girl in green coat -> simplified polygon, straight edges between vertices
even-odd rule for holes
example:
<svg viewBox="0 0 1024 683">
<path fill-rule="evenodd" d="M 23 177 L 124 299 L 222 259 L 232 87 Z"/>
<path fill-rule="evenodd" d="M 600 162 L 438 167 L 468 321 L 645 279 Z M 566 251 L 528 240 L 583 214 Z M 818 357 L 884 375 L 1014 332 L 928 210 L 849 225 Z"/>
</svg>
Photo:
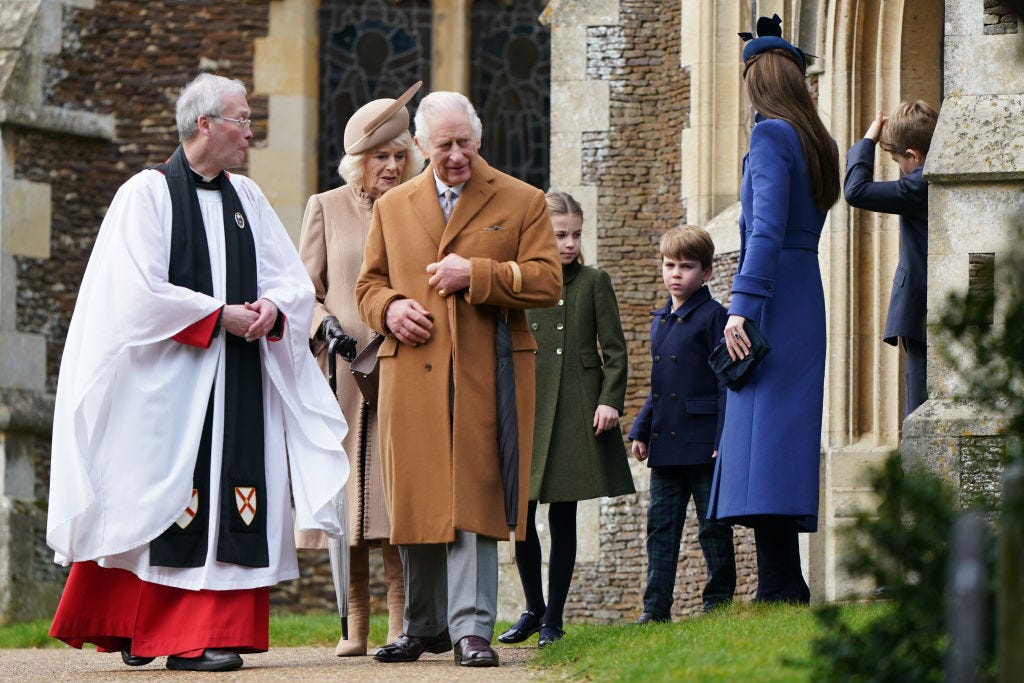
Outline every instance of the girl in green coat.
<svg viewBox="0 0 1024 683">
<path fill-rule="evenodd" d="M 520 643 L 539 630 L 538 645 L 542 647 L 562 637 L 563 610 L 574 570 L 576 551 L 576 507 L 580 500 L 635 492 L 619 423 L 626 389 L 627 353 L 616 300 L 609 276 L 603 271 L 583 265 L 580 252 L 583 217 L 581 207 L 569 194 L 549 191 L 546 198 L 563 268 L 563 294 L 556 307 L 526 311 L 538 348 L 536 362 L 536 409 L 526 539 L 516 544 L 516 560 L 526 599 L 526 609 L 516 624 L 497 638 L 504 643 Z M 535 522 L 537 502 L 549 503 L 550 548 L 548 598 L 545 605 L 541 579 L 541 550 Z"/>
</svg>

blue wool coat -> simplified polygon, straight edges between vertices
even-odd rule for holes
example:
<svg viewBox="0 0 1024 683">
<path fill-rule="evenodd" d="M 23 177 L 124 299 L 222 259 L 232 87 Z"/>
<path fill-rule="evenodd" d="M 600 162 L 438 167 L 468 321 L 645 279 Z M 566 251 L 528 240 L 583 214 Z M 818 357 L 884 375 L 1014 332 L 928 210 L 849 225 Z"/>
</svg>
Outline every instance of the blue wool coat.
<svg viewBox="0 0 1024 683">
<path fill-rule="evenodd" d="M 726 310 L 711 297 L 707 286 L 703 286 L 674 312 L 671 308 L 671 299 L 661 308 L 652 312 L 651 341 L 652 366 L 651 373 L 651 390 L 629 433 L 629 438 L 647 443 L 649 447 L 647 463 L 649 467 L 666 467 L 712 463 L 712 452 L 718 447 L 725 410 L 726 393 L 707 361 L 712 350 L 721 340 L 726 318 Z"/>
<path fill-rule="evenodd" d="M 855 143 L 848 153 L 844 193 L 849 206 L 872 211 L 900 215 L 900 247 L 898 265 L 894 276 L 883 338 L 886 343 L 897 346 L 899 337 L 906 337 L 926 343 L 927 263 L 928 241 L 928 191 L 921 167 L 895 181 L 873 182 L 875 142 L 866 138 Z"/>
<path fill-rule="evenodd" d="M 741 246 L 739 272 L 735 275 L 729 312 L 756 322 L 773 347 L 740 392 L 728 391 L 726 414 L 713 485 L 709 516 L 724 521 L 747 524 L 764 515 L 793 517 L 801 531 L 817 530 L 820 450 L 826 339 L 824 298 L 817 253 L 818 243 L 826 214 L 815 207 L 799 138 L 788 122 L 759 117 L 751 133 L 749 152 L 743 163 L 740 228 Z"/>
</svg>

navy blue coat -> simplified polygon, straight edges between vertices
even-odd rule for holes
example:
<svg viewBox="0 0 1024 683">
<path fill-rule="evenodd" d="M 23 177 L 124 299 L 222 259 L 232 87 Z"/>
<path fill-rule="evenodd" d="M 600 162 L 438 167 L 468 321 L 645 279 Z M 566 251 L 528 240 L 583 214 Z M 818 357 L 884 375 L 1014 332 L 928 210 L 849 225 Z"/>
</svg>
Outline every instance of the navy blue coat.
<svg viewBox="0 0 1024 683">
<path fill-rule="evenodd" d="M 739 269 L 734 281 L 729 312 L 756 322 L 773 347 L 753 373 L 753 377 L 739 392 L 729 390 L 725 418 L 710 506 L 712 519 L 748 524 L 763 515 L 792 517 L 801 531 L 815 531 L 817 522 L 826 337 L 824 299 L 817 249 L 826 214 L 816 209 L 800 142 L 794 129 L 784 121 L 758 116 L 743 165 L 740 226 L 741 247 Z"/>
<path fill-rule="evenodd" d="M 927 263 L 928 239 L 928 191 L 921 167 L 895 181 L 873 182 L 874 141 L 864 138 L 855 143 L 848 153 L 844 193 L 846 201 L 850 206 L 871 211 L 900 215 L 900 247 L 898 264 L 894 278 L 883 337 L 884 341 L 895 346 L 900 336 L 926 343 Z"/>
<path fill-rule="evenodd" d="M 709 366 L 707 359 L 712 350 L 721 340 L 726 318 L 725 308 L 711 297 L 707 286 L 703 286 L 675 311 L 671 310 L 671 299 L 661 308 L 652 312 L 651 341 L 652 366 L 651 373 L 651 390 L 629 433 L 629 438 L 647 443 L 649 447 L 648 467 L 665 467 L 711 463 L 713 450 L 717 449 L 722 430 L 722 419 L 725 412 L 725 389 Z"/>
</svg>

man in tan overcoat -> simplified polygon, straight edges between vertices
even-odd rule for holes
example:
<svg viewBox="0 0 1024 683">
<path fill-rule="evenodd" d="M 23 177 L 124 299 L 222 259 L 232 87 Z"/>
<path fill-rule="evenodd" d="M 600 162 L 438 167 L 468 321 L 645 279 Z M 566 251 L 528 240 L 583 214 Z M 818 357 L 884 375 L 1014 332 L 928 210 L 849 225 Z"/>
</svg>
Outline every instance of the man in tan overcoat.
<svg viewBox="0 0 1024 683">
<path fill-rule="evenodd" d="M 492 168 L 478 154 L 482 128 L 473 106 L 460 93 L 438 92 L 423 98 L 415 118 L 415 141 L 431 165 L 418 176 L 377 200 L 356 293 L 360 314 L 370 327 L 388 335 L 380 350 L 379 412 L 385 493 L 392 522 L 391 542 L 400 545 L 406 576 L 405 634 L 374 654 L 382 662 L 416 661 L 423 652 L 446 652 L 454 646 L 456 663 L 466 666 L 498 666 L 498 656 L 490 646 L 497 607 L 497 539 L 507 537 L 498 453 L 495 374 L 495 331 L 498 315 L 507 313 L 513 343 L 520 446 L 519 538 L 525 522 L 534 408 L 534 342 L 524 315 L 525 308 L 554 306 L 561 292 L 561 269 L 543 192 Z"/>
</svg>

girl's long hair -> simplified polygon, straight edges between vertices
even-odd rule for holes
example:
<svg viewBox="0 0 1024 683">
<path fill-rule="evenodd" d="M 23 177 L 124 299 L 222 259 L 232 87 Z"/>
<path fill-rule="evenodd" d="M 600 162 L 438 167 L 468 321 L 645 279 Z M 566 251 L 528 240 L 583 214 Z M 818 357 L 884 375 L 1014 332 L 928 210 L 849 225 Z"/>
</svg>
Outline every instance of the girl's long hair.
<svg viewBox="0 0 1024 683">
<path fill-rule="evenodd" d="M 784 120 L 795 129 L 801 144 L 815 204 L 820 211 L 825 212 L 839 199 L 840 187 L 838 150 L 818 114 L 809 92 L 802 68 L 785 50 L 777 49 L 756 54 L 746 62 L 744 72 L 745 88 L 751 103 L 758 112 L 766 117 Z"/>
</svg>

